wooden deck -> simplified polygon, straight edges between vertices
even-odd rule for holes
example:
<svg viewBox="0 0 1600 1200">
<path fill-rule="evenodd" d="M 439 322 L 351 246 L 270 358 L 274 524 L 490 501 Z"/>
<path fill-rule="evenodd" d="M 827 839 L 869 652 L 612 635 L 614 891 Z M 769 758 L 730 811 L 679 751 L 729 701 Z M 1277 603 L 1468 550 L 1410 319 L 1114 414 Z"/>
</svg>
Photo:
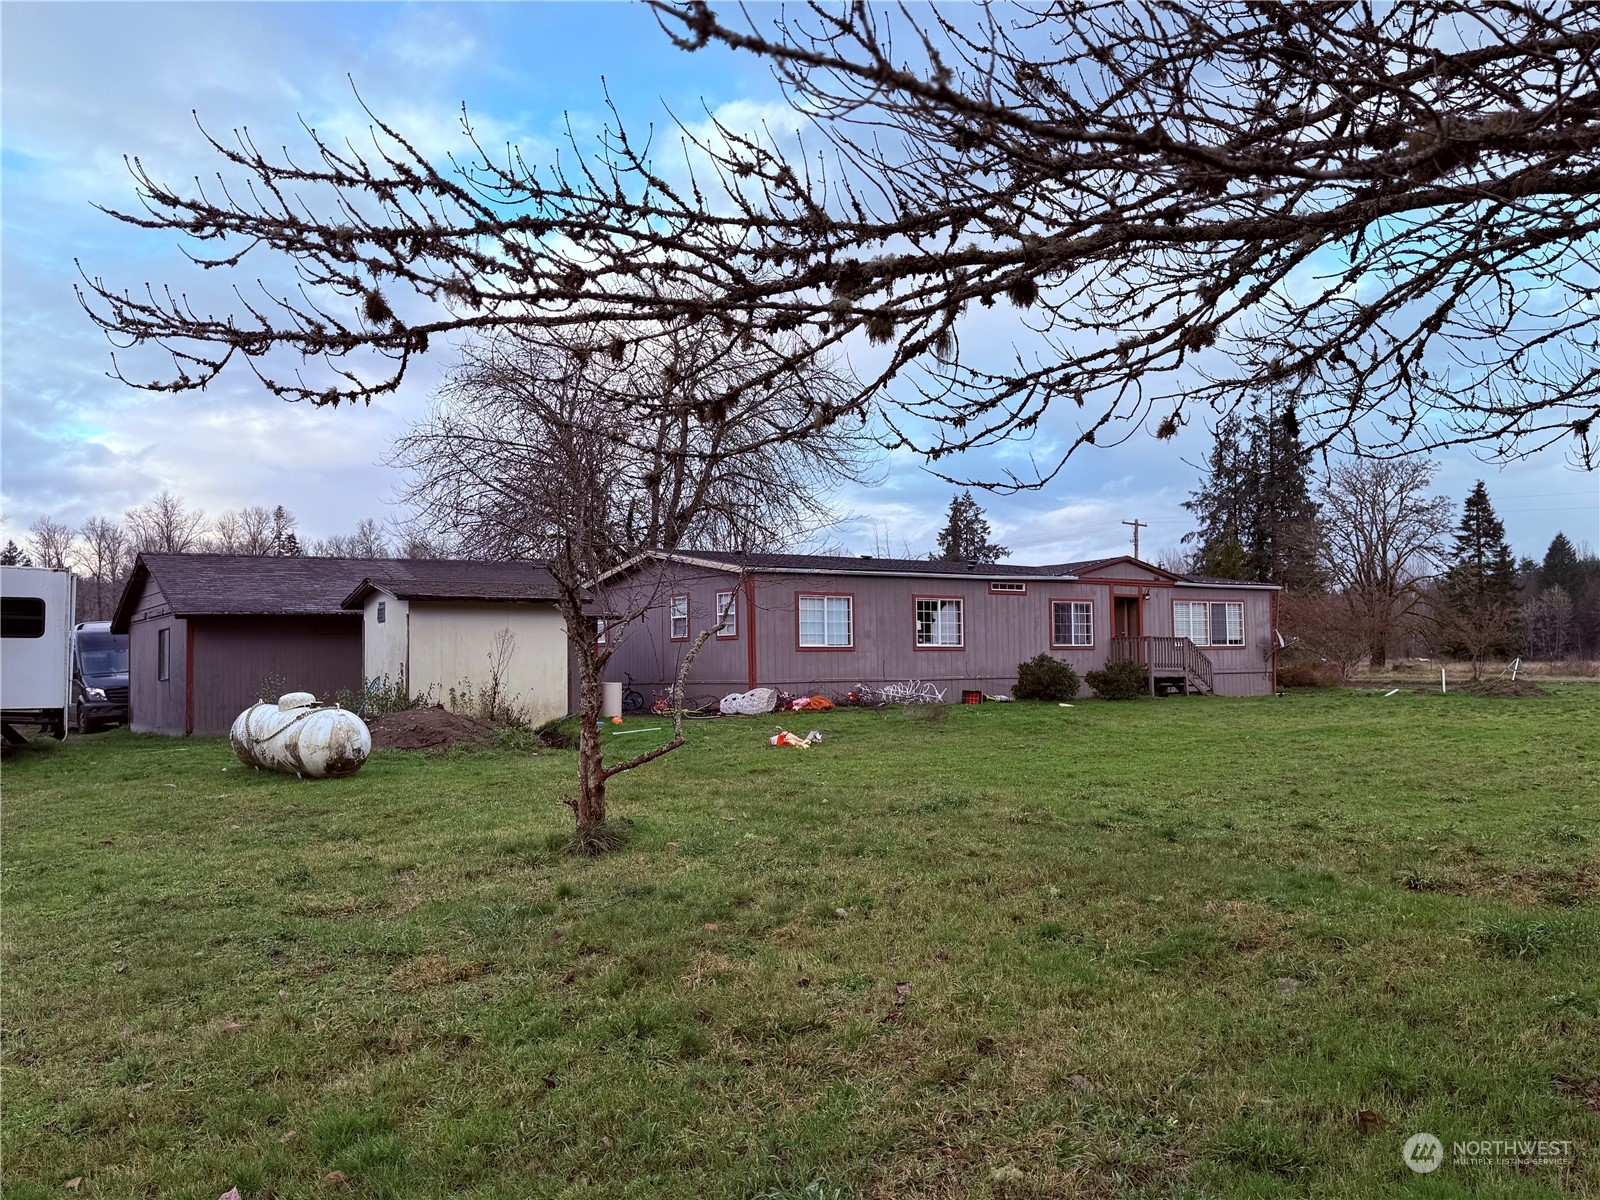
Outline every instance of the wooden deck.
<svg viewBox="0 0 1600 1200">
<path fill-rule="evenodd" d="M 1115 637 L 1110 640 L 1108 662 L 1136 661 L 1145 667 L 1148 675 L 1150 694 L 1155 696 L 1159 680 L 1164 679 L 1175 684 L 1186 694 L 1192 691 L 1210 694 L 1214 691 L 1212 662 L 1190 639 L 1183 637 Z"/>
</svg>

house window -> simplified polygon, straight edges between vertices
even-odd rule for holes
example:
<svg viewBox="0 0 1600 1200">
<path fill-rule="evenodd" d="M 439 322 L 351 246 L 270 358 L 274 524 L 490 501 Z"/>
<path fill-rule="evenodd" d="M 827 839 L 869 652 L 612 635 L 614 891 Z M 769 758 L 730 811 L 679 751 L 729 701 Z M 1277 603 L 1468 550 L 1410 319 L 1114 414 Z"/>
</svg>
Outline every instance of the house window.
<svg viewBox="0 0 1600 1200">
<path fill-rule="evenodd" d="M 689 634 L 689 607 L 690 597 L 686 594 L 671 597 L 670 618 L 670 639 L 674 641 L 688 640 Z"/>
<path fill-rule="evenodd" d="M 46 603 L 44 599 L 36 597 L 0 597 L 0 636 L 7 638 L 34 639 L 42 637 L 45 632 Z"/>
<path fill-rule="evenodd" d="M 1026 582 L 991 581 L 989 585 L 989 592 L 996 594 L 1026 594 L 1027 588 Z"/>
<path fill-rule="evenodd" d="M 825 595 L 803 595 L 798 597 L 799 646 L 805 648 L 853 648 L 853 598 L 849 596 Z"/>
<path fill-rule="evenodd" d="M 607 622 L 605 618 L 597 618 L 596 623 L 596 645 L 605 645 L 607 640 Z"/>
<path fill-rule="evenodd" d="M 1052 601 L 1052 647 L 1090 647 L 1094 645 L 1093 632 L 1092 603 L 1088 601 Z"/>
<path fill-rule="evenodd" d="M 959 599 L 926 598 L 916 600 L 916 646 L 927 648 L 959 648 L 963 646 L 963 602 Z"/>
<path fill-rule="evenodd" d="M 386 623 L 386 601 L 378 601 L 376 608 L 376 623 Z"/>
<path fill-rule="evenodd" d="M 738 637 L 737 594 L 729 590 L 716 593 L 716 609 L 719 625 L 716 637 L 726 639 Z"/>
<path fill-rule="evenodd" d="M 1198 646 L 1244 646 L 1243 602 L 1180 602 L 1173 604 L 1175 636 L 1186 637 Z"/>
<path fill-rule="evenodd" d="M 170 628 L 162 628 L 157 631 L 157 681 L 168 681 L 170 677 Z"/>
</svg>

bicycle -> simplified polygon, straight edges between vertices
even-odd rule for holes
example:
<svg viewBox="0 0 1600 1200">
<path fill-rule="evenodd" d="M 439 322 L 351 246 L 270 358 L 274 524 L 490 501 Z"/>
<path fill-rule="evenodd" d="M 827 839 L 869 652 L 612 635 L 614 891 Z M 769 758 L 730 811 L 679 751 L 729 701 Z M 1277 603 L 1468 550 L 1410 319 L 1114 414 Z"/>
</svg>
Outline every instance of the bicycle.
<svg viewBox="0 0 1600 1200">
<path fill-rule="evenodd" d="M 622 692 L 621 707 L 623 712 L 631 714 L 640 712 L 646 707 L 646 701 L 644 695 L 632 686 L 631 673 L 625 676 L 626 681 Z"/>
</svg>

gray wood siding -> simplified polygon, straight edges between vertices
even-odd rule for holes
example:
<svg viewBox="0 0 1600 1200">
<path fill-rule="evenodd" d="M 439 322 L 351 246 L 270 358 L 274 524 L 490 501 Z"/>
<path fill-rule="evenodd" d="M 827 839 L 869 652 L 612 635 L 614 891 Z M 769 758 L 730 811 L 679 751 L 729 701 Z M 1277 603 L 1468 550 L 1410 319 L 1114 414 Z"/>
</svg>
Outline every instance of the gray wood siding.
<svg viewBox="0 0 1600 1200">
<path fill-rule="evenodd" d="M 990 592 L 988 580 L 761 573 L 752 575 L 756 600 L 753 613 L 741 587 L 738 638 L 708 642 L 689 674 L 690 695 L 719 695 L 749 687 L 749 637 L 756 645 L 755 683 L 796 692 L 842 693 L 853 685 L 918 679 L 946 689 L 946 700 L 958 700 L 962 689 L 1010 694 L 1019 663 L 1045 652 L 1071 663 L 1081 676 L 1106 664 L 1116 597 L 1137 602 L 1142 636 L 1173 636 L 1173 600 L 1239 601 L 1244 607 L 1245 647 L 1203 647 L 1213 664 L 1217 694 L 1243 696 L 1271 693 L 1274 593 L 1263 589 L 1202 587 L 1178 584 L 1129 563 L 1118 563 L 1071 582 L 1027 580 L 1025 594 Z M 646 694 L 667 687 L 689 643 L 670 640 L 668 619 L 670 594 L 689 594 L 691 634 L 712 623 L 713 593 L 730 588 L 734 577 L 669 563 L 646 572 L 660 571 L 659 603 L 631 627 L 608 668 L 606 678 L 621 681 L 631 674 L 634 686 Z M 802 593 L 852 596 L 854 644 L 848 651 L 799 647 L 797 598 Z M 915 602 L 917 597 L 962 599 L 964 644 L 961 649 L 922 649 L 915 645 Z M 1087 601 L 1092 605 L 1093 645 L 1084 648 L 1052 646 L 1052 602 Z"/>
<path fill-rule="evenodd" d="M 327 701 L 342 689 L 360 692 L 363 670 L 360 612 L 340 617 L 295 616 L 291 617 L 258 616 L 198 618 L 192 619 L 194 656 L 194 733 L 201 736 L 226 734 L 237 715 L 257 699 L 276 699 L 265 691 L 308 691 Z"/>
<path fill-rule="evenodd" d="M 748 689 L 750 623 L 745 589 L 737 575 L 679 564 L 644 567 L 641 591 L 617 592 L 618 608 L 631 607 L 633 599 L 641 596 L 651 604 L 644 616 L 613 634 L 615 649 L 605 674 L 607 680 L 625 682 L 631 674 L 633 686 L 644 693 L 648 702 L 651 691 L 667 689 L 697 635 L 716 624 L 715 595 L 721 591 L 737 591 L 737 628 L 733 636 L 711 636 L 697 655 L 688 684 L 689 695 L 719 696 Z M 689 596 L 689 636 L 685 641 L 671 638 L 671 597 L 678 595 Z M 757 617 L 757 637 L 765 636 Z"/>
<path fill-rule="evenodd" d="M 187 622 L 172 615 L 164 595 L 153 579 L 147 579 L 131 616 L 129 626 L 130 729 L 135 732 L 181 735 L 185 732 L 185 697 Z M 169 678 L 164 681 L 158 680 L 158 630 L 167 629 L 170 641 Z"/>
<path fill-rule="evenodd" d="M 1275 687 L 1276 611 L 1276 592 L 1264 589 L 1215 587 L 1179 584 L 1164 593 L 1161 618 L 1166 624 L 1165 632 L 1170 635 L 1173 625 L 1172 603 L 1176 601 L 1226 601 L 1243 603 L 1244 645 L 1240 647 L 1200 647 L 1213 664 L 1213 680 L 1216 694 L 1226 696 L 1248 696 L 1271 695 Z"/>
<path fill-rule="evenodd" d="M 1009 694 L 1015 683 L 1018 664 L 1043 652 L 1055 654 L 1082 672 L 1103 662 L 1111 620 L 1095 588 L 1076 583 L 1029 580 L 1025 594 L 990 593 L 988 581 L 856 576 L 762 576 L 758 578 L 758 620 L 765 631 L 758 642 L 761 683 L 791 691 L 841 692 L 853 685 L 916 679 L 946 689 L 946 700 L 957 700 L 962 689 Z M 801 648 L 798 633 L 798 598 L 803 594 L 851 595 L 855 645 L 849 650 Z M 962 648 L 919 648 L 916 644 L 916 602 L 917 598 L 962 600 Z M 1088 599 L 1093 605 L 1094 646 L 1051 649 L 1051 601 Z"/>
</svg>

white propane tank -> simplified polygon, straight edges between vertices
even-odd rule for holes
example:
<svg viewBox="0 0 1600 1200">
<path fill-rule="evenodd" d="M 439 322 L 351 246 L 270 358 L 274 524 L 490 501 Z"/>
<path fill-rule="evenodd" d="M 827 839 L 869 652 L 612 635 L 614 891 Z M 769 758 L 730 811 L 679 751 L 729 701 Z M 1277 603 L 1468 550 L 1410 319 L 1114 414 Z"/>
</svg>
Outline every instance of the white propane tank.
<svg viewBox="0 0 1600 1200">
<path fill-rule="evenodd" d="M 311 693 L 297 692 L 283 695 L 277 703 L 259 702 L 241 713 L 230 728 L 230 741 L 238 758 L 250 766 L 313 778 L 349 776 L 359 770 L 371 752 L 371 733 L 358 714 L 335 706 L 319 706 Z"/>
</svg>

